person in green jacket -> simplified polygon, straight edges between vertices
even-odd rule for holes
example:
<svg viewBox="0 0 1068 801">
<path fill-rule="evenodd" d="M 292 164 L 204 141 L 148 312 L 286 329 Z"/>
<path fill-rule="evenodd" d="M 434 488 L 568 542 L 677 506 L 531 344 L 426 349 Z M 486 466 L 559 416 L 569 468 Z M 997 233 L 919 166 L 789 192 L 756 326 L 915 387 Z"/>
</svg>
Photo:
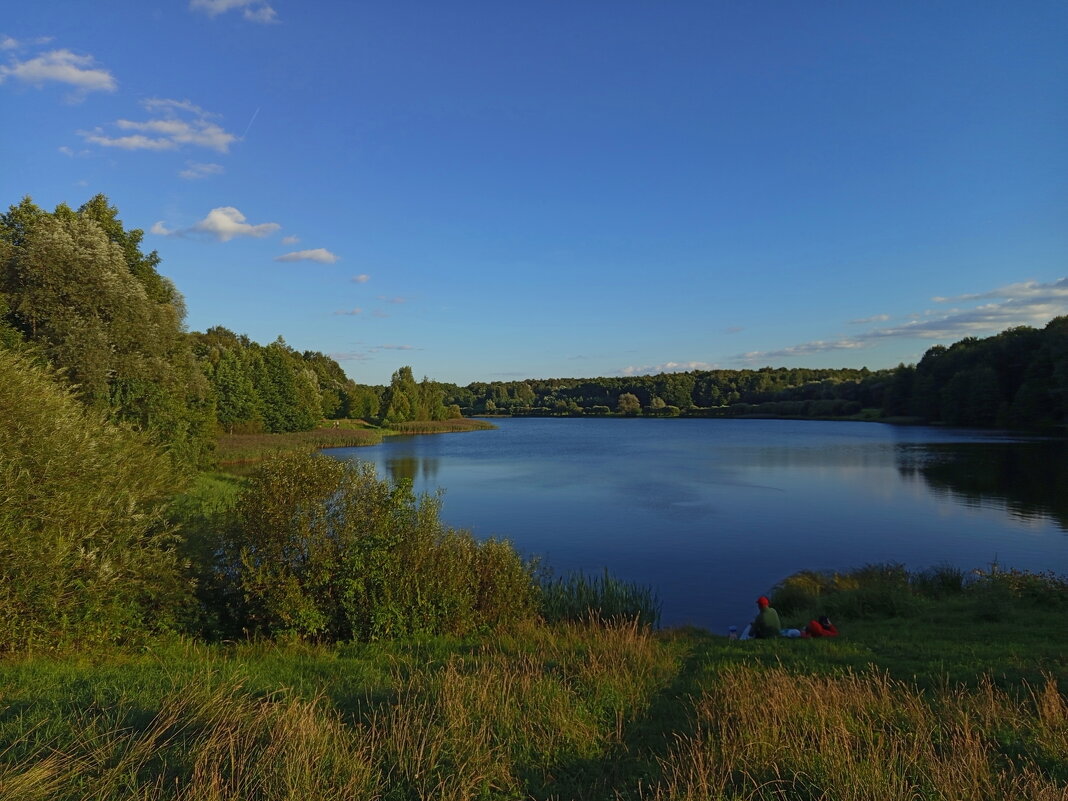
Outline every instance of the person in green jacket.
<svg viewBox="0 0 1068 801">
<path fill-rule="evenodd" d="M 760 596 L 757 601 L 759 611 L 757 616 L 751 624 L 751 636 L 757 638 L 771 638 L 780 636 L 781 622 L 778 613 L 770 604 L 769 599 L 765 596 Z"/>
</svg>

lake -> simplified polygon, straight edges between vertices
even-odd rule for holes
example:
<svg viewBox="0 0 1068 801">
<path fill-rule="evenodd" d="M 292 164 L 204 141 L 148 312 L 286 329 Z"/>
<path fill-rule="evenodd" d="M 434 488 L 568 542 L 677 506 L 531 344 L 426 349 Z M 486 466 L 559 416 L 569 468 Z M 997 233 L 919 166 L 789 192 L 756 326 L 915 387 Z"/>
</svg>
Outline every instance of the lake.
<svg viewBox="0 0 1068 801">
<path fill-rule="evenodd" d="M 444 490 L 442 519 L 451 526 L 469 529 L 477 536 L 508 538 L 524 553 L 541 556 L 557 573 L 610 571 L 614 576 L 654 586 L 663 602 L 662 625 L 695 624 L 720 633 L 753 617 L 755 599 L 784 577 L 801 570 L 842 570 L 878 562 L 899 562 L 916 569 L 945 563 L 967 569 L 1000 566 L 1068 573 L 1068 446 L 1064 442 L 1023 439 L 1000 433 L 863 423 L 767 420 L 564 418 L 505 418 L 494 431 L 390 438 L 379 446 L 328 450 L 333 457 L 374 462 L 379 476 L 411 479 L 417 492 Z"/>
</svg>

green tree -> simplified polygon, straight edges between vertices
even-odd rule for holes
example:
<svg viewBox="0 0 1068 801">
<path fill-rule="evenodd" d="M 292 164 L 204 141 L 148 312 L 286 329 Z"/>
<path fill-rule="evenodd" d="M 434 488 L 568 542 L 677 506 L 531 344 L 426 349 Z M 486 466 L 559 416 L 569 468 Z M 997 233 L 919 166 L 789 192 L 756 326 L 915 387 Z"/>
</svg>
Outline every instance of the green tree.
<svg viewBox="0 0 1068 801">
<path fill-rule="evenodd" d="M 416 383 L 410 366 L 403 366 L 393 373 L 390 384 L 383 396 L 381 403 L 382 422 L 390 424 L 415 420 L 418 411 L 419 389 Z"/>
<path fill-rule="evenodd" d="M 153 271 L 156 259 L 144 257 L 132 271 L 127 253 L 137 252 L 136 242 L 113 242 L 94 216 L 102 213 L 98 203 L 79 213 L 61 205 L 51 214 L 39 211 L 28 198 L 0 218 L 0 240 L 4 242 L 1 286 L 7 310 L 7 324 L 40 350 L 66 376 L 84 402 L 149 433 L 187 463 L 202 462 L 210 449 L 213 418 L 210 389 L 197 365 L 182 326 L 183 305 L 172 285 Z"/>
<path fill-rule="evenodd" d="M 624 393 L 619 396 L 616 407 L 616 412 L 623 415 L 632 416 L 639 414 L 642 408 L 638 397 L 631 393 Z"/>
</svg>

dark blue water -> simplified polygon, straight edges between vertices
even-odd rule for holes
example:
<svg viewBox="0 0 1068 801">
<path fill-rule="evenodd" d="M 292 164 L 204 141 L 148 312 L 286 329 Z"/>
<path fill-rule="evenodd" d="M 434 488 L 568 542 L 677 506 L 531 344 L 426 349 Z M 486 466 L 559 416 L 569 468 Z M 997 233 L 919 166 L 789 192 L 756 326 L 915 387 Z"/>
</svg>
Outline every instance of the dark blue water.
<svg viewBox="0 0 1068 801">
<path fill-rule="evenodd" d="M 557 572 L 610 570 L 614 576 L 653 585 L 663 601 L 663 625 L 696 624 L 718 632 L 752 617 L 754 599 L 787 575 L 803 569 L 847 569 L 877 562 L 901 562 L 913 569 L 946 563 L 967 569 L 988 567 L 995 560 L 1005 567 L 1068 573 L 1068 454 L 1064 443 L 1026 441 L 972 431 L 816 421 L 563 419 L 502 419 L 494 431 L 396 438 L 374 447 L 327 451 L 336 457 L 372 461 L 382 477 L 411 478 L 418 493 L 445 489 L 442 517 L 451 526 L 470 529 L 478 536 L 509 538 L 522 552 L 542 556 Z"/>
</svg>

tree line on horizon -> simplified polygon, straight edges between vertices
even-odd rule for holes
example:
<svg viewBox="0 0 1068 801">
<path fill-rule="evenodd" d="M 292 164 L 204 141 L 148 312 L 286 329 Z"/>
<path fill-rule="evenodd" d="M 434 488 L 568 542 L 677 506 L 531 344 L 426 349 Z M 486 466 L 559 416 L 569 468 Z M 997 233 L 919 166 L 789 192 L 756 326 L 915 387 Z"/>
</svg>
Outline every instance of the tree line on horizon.
<svg viewBox="0 0 1068 801">
<path fill-rule="evenodd" d="M 181 464 L 208 465 L 219 432 L 287 432 L 313 429 L 325 419 L 354 418 L 381 425 L 473 415 L 554 416 L 764 416 L 904 418 L 955 425 L 1022 427 L 1064 424 L 1068 416 L 1068 317 L 1055 318 L 1042 329 L 1018 326 L 986 339 L 969 337 L 954 344 L 930 348 L 919 363 L 887 370 L 788 368 L 694 371 L 647 376 L 535 379 L 454 384 L 415 378 L 409 366 L 399 368 L 385 387 L 357 383 L 327 354 L 292 349 L 281 337 L 265 346 L 219 325 L 200 333 L 186 331 L 184 299 L 171 281 L 159 273 L 160 255 L 142 251 L 143 230 L 125 228 L 107 197 L 98 194 L 76 210 L 62 203 L 49 213 L 26 198 L 0 216 L 0 347 L 29 350 L 89 407 L 104 412 L 111 421 L 145 431 Z"/>
<path fill-rule="evenodd" d="M 516 416 L 591 415 L 729 417 L 758 416 L 821 417 L 848 417 L 864 414 L 873 419 L 902 419 L 959 426 L 1020 428 L 1064 425 L 1068 420 L 1068 316 L 1053 318 L 1042 330 L 1020 325 L 987 338 L 967 337 L 951 345 L 930 347 L 918 364 L 874 371 L 867 369 L 764 368 L 740 370 L 701 370 L 645 376 L 563 379 L 532 379 L 503 382 L 475 382 L 465 386 L 445 385 L 447 402 L 458 404 L 464 414 L 502 414 Z"/>
</svg>

